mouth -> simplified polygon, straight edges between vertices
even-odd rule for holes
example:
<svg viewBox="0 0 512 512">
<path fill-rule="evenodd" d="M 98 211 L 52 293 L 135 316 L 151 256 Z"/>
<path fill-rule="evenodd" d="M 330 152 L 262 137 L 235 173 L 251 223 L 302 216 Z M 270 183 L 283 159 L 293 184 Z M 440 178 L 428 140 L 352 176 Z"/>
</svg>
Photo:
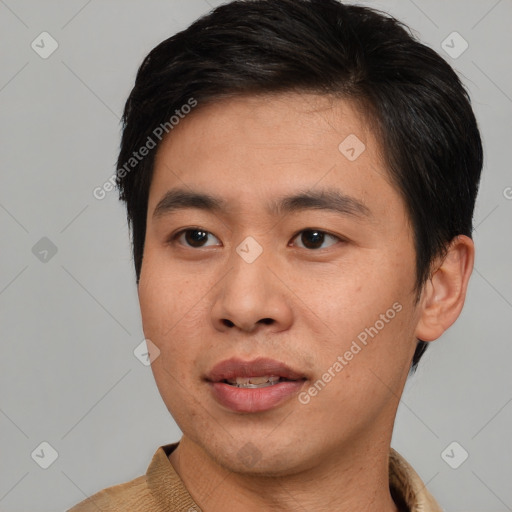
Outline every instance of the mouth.
<svg viewBox="0 0 512 512">
<path fill-rule="evenodd" d="M 264 387 L 268 385 L 274 385 L 281 381 L 295 381 L 304 379 L 307 377 L 298 371 L 279 361 L 267 358 L 259 358 L 248 361 L 236 358 L 232 358 L 216 364 L 206 376 L 206 380 L 212 382 L 223 382 L 240 387 L 251 387 L 248 385 L 254 385 L 260 387 Z"/>
<path fill-rule="evenodd" d="M 247 388 L 251 389 L 260 388 L 271 386 L 280 383 L 278 382 L 293 381 L 290 379 L 285 379 L 285 378 L 273 375 L 274 376 L 250 377 L 237 377 L 234 379 L 225 379 L 221 381 L 232 386 L 240 388 Z"/>
<path fill-rule="evenodd" d="M 209 385 L 216 400 L 225 407 L 236 412 L 261 412 L 276 407 L 300 391 L 307 379 L 305 375 L 276 360 L 261 358 L 249 361 L 233 358 L 215 365 L 205 378 Z"/>
</svg>

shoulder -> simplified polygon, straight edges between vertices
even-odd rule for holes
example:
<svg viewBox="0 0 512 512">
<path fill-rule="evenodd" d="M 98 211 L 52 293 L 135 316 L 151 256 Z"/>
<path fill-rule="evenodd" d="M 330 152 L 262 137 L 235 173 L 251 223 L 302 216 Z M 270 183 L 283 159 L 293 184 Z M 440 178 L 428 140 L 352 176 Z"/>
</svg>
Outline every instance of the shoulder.
<svg viewBox="0 0 512 512">
<path fill-rule="evenodd" d="M 124 483 L 112 486 L 98 492 L 71 508 L 66 512 L 98 512 L 99 509 L 103 512 L 115 512 L 129 510 L 133 512 L 148 510 L 148 506 L 152 504 L 152 496 L 147 484 L 145 474 L 132 480 Z"/>
<path fill-rule="evenodd" d="M 93 495 L 71 508 L 66 512 L 123 512 L 127 511 L 134 512 L 146 512 L 150 510 L 154 512 L 169 512 L 177 510 L 200 510 L 194 502 L 183 483 L 171 464 L 168 455 L 178 446 L 178 442 L 158 447 L 148 467 L 146 474 L 127 482 L 109 487 Z"/>
</svg>

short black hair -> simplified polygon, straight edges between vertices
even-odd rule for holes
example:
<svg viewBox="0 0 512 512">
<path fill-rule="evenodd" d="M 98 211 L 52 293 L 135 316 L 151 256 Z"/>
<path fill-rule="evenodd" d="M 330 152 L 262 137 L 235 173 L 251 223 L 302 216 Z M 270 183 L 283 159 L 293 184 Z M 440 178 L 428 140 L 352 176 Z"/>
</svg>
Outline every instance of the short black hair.
<svg viewBox="0 0 512 512">
<path fill-rule="evenodd" d="M 192 100 L 200 106 L 234 96 L 287 92 L 306 92 L 329 95 L 353 101 L 363 108 L 379 140 L 392 182 L 404 200 L 413 230 L 416 254 L 417 300 L 423 285 L 431 275 L 433 262 L 438 256 L 443 257 L 450 241 L 460 234 L 472 236 L 473 214 L 483 160 L 481 139 L 468 94 L 455 71 L 439 54 L 419 41 L 406 26 L 388 14 L 366 7 L 344 4 L 335 0 L 237 0 L 217 7 L 185 29 L 157 45 L 144 59 L 137 73 L 135 84 L 126 102 L 123 115 L 123 130 L 116 177 L 121 199 L 126 202 L 128 222 L 131 229 L 136 279 L 138 285 L 143 257 L 149 189 L 152 178 L 155 154 L 162 139 L 155 134 L 170 133 L 173 125 L 170 119 Z M 419 339 L 410 368 L 413 373 L 428 344 Z M 133 160 L 133 152 L 146 145 L 151 138 L 156 147 L 142 159 Z"/>
</svg>

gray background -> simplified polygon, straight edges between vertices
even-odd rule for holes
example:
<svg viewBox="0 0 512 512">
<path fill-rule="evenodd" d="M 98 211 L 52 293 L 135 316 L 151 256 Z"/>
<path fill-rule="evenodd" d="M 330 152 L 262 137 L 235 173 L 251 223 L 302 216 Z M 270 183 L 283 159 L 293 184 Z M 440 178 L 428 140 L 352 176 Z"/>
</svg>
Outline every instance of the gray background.
<svg viewBox="0 0 512 512">
<path fill-rule="evenodd" d="M 161 1 L 0 0 L 1 64 L 0 68 L 1 156 L 0 222 L 2 227 L 0 301 L 2 336 L 0 415 L 1 442 L 0 511 L 37 511 L 64 510 L 96 491 L 143 474 L 157 446 L 178 440 L 180 433 L 161 400 L 149 369 L 132 354 L 143 339 L 125 213 L 115 190 L 100 202 L 91 192 L 112 175 L 119 145 L 121 111 L 139 64 L 150 49 L 210 9 L 214 0 Z M 510 63 L 512 0 L 400 1 L 366 2 L 387 11 L 408 24 L 424 42 L 438 51 L 456 68 L 469 88 L 484 140 L 486 160 L 475 217 L 476 264 L 465 308 L 457 323 L 430 347 L 416 375 L 409 380 L 400 407 L 392 445 L 409 460 L 446 511 L 512 511 L 512 450 L 510 440 L 512 417 L 511 359 L 512 275 L 512 174 L 510 170 L 512 96 Z M 470 44 L 463 54 L 454 59 L 446 54 L 440 44 L 455 30 Z M 43 30 L 49 32 L 60 46 L 45 60 L 30 47 Z M 59 454 L 49 469 L 42 469 L 31 456 L 40 462 L 51 452 L 36 448 L 46 440 Z M 453 440 L 460 444 L 450 453 L 452 465 L 467 451 L 470 457 L 455 470 L 440 455 Z M 460 51 L 460 41 L 448 42 Z"/>
</svg>

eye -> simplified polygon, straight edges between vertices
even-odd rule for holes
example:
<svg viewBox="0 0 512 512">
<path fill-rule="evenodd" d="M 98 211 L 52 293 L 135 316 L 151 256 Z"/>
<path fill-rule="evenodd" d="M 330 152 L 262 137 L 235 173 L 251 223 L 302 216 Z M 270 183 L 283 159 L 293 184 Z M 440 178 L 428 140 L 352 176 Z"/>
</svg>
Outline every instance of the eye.
<svg viewBox="0 0 512 512">
<path fill-rule="evenodd" d="M 335 242 L 327 246 L 333 245 L 338 241 L 342 241 L 342 239 L 336 236 L 317 229 L 310 228 L 301 231 L 295 236 L 293 240 L 294 240 L 300 236 L 300 240 L 303 244 L 302 248 L 311 249 L 316 249 L 327 248 L 325 247 L 321 247 L 327 238 L 333 239 Z"/>
<path fill-rule="evenodd" d="M 200 228 L 188 228 L 180 231 L 171 237 L 168 243 L 171 243 L 182 238 L 187 242 L 181 245 L 188 246 L 194 248 L 209 247 L 203 243 L 208 239 L 208 236 L 213 236 L 211 233 Z M 214 238 L 218 240 L 215 236 Z"/>
<path fill-rule="evenodd" d="M 169 243 L 173 243 L 177 241 L 181 244 L 193 248 L 198 248 L 207 247 L 220 244 L 220 242 L 213 234 L 200 228 L 188 228 L 179 231 L 170 238 Z M 296 239 L 300 236 L 301 245 L 299 247 L 312 250 L 316 250 L 329 247 L 342 240 L 341 238 L 318 229 L 310 228 L 301 231 L 294 236 L 292 241 Z M 205 244 L 209 236 L 215 238 L 219 244 Z M 322 247 L 329 238 L 334 242 L 324 247 Z"/>
</svg>

